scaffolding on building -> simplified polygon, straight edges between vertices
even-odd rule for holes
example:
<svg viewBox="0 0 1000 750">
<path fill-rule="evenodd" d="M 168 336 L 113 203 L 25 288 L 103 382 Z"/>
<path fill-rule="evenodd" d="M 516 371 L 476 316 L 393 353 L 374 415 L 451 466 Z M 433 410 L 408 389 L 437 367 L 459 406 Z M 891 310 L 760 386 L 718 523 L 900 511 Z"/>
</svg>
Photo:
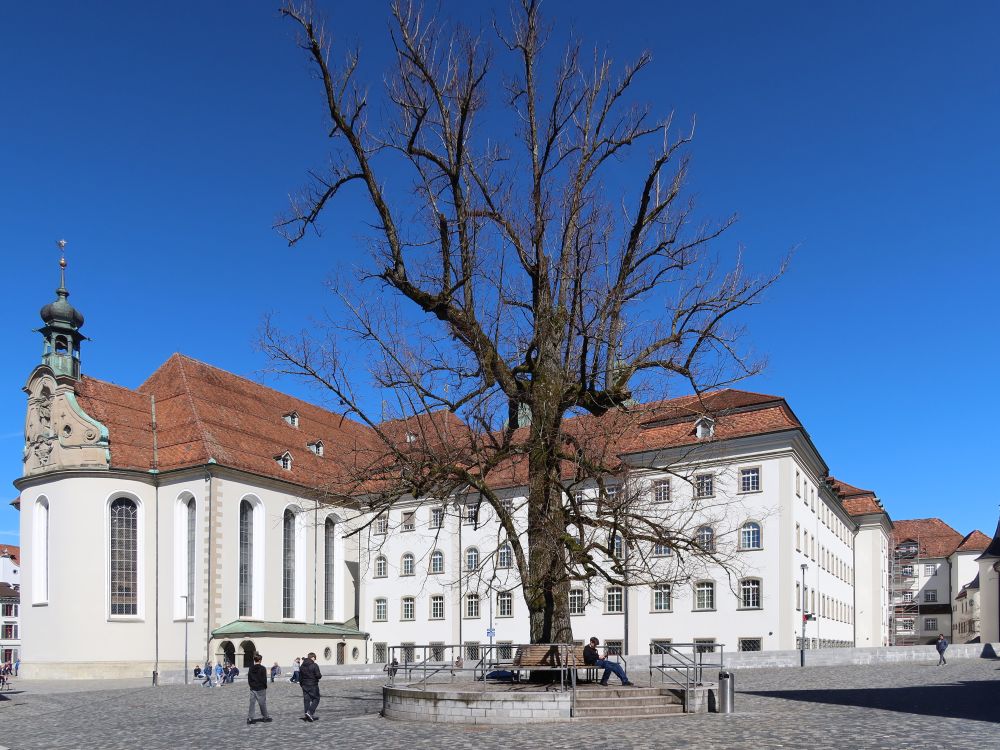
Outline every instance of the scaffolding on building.
<svg viewBox="0 0 1000 750">
<path fill-rule="evenodd" d="M 920 614 L 919 596 L 920 588 L 921 559 L 926 556 L 918 535 L 916 540 L 904 540 L 898 544 L 894 544 L 890 558 L 890 592 L 891 612 L 889 632 L 890 644 L 894 646 L 916 645 L 920 643 L 918 622 Z"/>
</svg>

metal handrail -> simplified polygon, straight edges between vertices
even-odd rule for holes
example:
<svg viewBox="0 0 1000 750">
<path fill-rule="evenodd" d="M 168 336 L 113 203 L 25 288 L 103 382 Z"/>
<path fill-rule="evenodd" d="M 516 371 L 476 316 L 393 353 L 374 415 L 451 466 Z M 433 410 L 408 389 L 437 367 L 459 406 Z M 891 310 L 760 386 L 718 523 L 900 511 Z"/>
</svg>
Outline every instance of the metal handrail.
<svg viewBox="0 0 1000 750">
<path fill-rule="evenodd" d="M 661 682 L 669 681 L 684 690 L 685 712 L 690 712 L 691 699 L 693 688 L 704 685 L 704 669 L 713 667 L 724 668 L 724 644 L 699 644 L 695 643 L 675 644 L 661 644 L 651 643 L 649 667 L 650 683 L 652 685 L 654 669 L 659 672 Z M 705 654 L 718 652 L 719 662 L 705 661 Z M 681 649 L 691 648 L 691 655 L 687 656 Z M 659 665 L 654 663 L 656 656 L 660 661 Z M 667 662 L 668 657 L 672 662 Z"/>
</svg>

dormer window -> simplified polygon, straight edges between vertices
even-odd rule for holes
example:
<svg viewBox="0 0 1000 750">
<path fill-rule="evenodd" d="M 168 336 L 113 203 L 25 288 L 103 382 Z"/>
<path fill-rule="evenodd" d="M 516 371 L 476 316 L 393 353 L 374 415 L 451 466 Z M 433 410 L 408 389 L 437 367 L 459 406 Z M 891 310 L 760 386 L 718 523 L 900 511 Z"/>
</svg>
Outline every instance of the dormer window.
<svg viewBox="0 0 1000 750">
<path fill-rule="evenodd" d="M 416 442 L 418 435 L 412 432 L 407 432 L 405 437 L 406 443 L 410 444 Z"/>
<path fill-rule="evenodd" d="M 282 415 L 287 424 L 298 429 L 299 425 L 299 415 L 294 411 Z"/>
<path fill-rule="evenodd" d="M 286 452 L 277 457 L 276 456 L 276 460 L 283 470 L 290 471 L 292 468 L 292 458 L 289 452 Z"/>
<path fill-rule="evenodd" d="M 695 429 L 696 435 L 699 440 L 712 438 L 714 435 L 715 421 L 709 417 L 700 417 L 695 424 Z"/>
<path fill-rule="evenodd" d="M 308 449 L 316 455 L 322 457 L 324 454 L 324 443 L 320 440 L 316 441 L 308 444 Z"/>
</svg>

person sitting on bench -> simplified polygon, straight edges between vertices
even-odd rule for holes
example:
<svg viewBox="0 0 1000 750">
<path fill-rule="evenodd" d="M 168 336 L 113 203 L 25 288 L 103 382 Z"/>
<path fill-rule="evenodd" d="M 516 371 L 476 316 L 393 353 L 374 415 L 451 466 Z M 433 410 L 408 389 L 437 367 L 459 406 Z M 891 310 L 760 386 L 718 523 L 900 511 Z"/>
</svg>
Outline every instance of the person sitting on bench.
<svg viewBox="0 0 1000 750">
<path fill-rule="evenodd" d="M 591 637 L 588 645 L 584 647 L 583 653 L 585 666 L 601 668 L 605 670 L 602 678 L 600 682 L 601 686 L 607 686 L 609 677 L 612 672 L 618 676 L 621 681 L 623 686 L 629 686 L 634 684 L 629 682 L 621 665 L 616 662 L 600 658 L 597 648 L 599 641 L 596 637 Z"/>
</svg>

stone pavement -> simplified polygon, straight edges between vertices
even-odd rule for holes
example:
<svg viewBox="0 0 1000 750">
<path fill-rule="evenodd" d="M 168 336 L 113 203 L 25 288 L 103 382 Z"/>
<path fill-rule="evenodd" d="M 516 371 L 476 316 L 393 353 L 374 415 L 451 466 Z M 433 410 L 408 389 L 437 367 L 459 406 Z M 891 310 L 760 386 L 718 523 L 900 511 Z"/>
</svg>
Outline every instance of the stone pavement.
<svg viewBox="0 0 1000 750">
<path fill-rule="evenodd" d="M 313 748 L 466 748 L 506 750 L 517 747 L 572 748 L 696 748 L 700 750 L 793 748 L 797 750 L 912 749 L 981 750 L 1000 746 L 1000 660 L 953 660 L 945 667 L 924 664 L 737 670 L 736 715 L 684 715 L 670 718 L 601 723 L 584 721 L 515 727 L 468 727 L 394 722 L 380 718 L 381 684 L 375 681 L 324 681 L 319 723 L 311 724 L 299 720 L 302 705 L 298 686 L 277 682 L 268 692 L 273 724 L 245 725 L 248 692 L 244 684 L 208 689 L 195 684 L 148 687 L 146 682 L 51 683 L 20 681 L 13 692 L 0 694 L 0 745 L 15 750 L 57 750 L 64 748 L 155 750 L 170 748 L 260 749 L 292 747 L 298 750 Z"/>
</svg>

